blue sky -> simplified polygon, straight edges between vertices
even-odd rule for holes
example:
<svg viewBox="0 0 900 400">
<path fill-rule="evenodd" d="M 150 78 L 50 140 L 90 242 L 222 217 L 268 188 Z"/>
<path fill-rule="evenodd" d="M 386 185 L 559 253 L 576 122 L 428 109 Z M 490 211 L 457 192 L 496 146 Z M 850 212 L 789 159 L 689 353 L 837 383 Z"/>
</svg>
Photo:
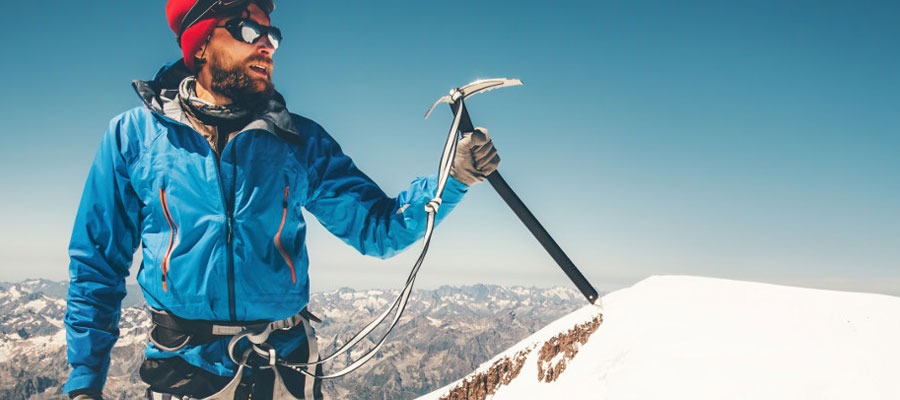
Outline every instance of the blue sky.
<svg viewBox="0 0 900 400">
<path fill-rule="evenodd" d="M 468 104 L 475 123 L 489 128 L 503 160 L 500 171 L 588 278 L 600 291 L 623 287 L 653 274 L 698 275 L 900 295 L 900 28 L 898 3 L 849 1 L 657 2 L 533 2 L 529 1 L 389 2 L 316 2 L 280 0 L 272 19 L 286 37 L 276 55 L 275 82 L 291 110 L 320 122 L 366 172 L 390 194 L 403 190 L 412 178 L 435 170 L 451 116 L 444 106 L 423 121 L 425 109 L 451 88 L 481 77 L 516 77 L 526 85 L 477 95 Z M 0 280 L 67 277 L 66 246 L 89 165 L 109 118 L 140 103 L 129 85 L 132 79 L 150 79 L 161 64 L 181 56 L 158 1 L 9 2 L 0 17 L 10 40 L 0 71 L 1 166 L 4 195 L 0 197 Z M 488 184 L 477 186 L 438 230 L 418 283 L 422 287 L 479 282 L 546 286 L 570 283 Z M 313 290 L 401 286 L 420 246 L 388 262 L 362 257 L 311 221 L 309 241 Z"/>
</svg>

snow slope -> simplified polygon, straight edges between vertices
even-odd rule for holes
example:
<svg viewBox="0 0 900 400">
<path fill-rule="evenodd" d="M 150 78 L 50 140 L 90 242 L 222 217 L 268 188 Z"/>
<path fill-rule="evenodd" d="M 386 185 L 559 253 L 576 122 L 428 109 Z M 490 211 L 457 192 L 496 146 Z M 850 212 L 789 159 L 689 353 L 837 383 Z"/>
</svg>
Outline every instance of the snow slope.
<svg viewBox="0 0 900 400">
<path fill-rule="evenodd" d="M 420 398 L 486 398 L 476 393 L 492 392 L 489 399 L 793 399 L 900 399 L 900 297 L 820 290 L 706 278 L 678 276 L 656 276 L 602 298 L 603 306 L 586 306 L 553 323 L 488 362 L 465 379 Z M 602 323 L 578 340 L 568 340 L 570 359 L 556 378 L 539 380 L 539 364 L 543 371 L 567 355 L 557 353 L 548 363 L 545 343 L 553 337 L 567 339 L 567 331 L 602 314 Z M 515 356 L 524 361 L 516 372 Z"/>
</svg>

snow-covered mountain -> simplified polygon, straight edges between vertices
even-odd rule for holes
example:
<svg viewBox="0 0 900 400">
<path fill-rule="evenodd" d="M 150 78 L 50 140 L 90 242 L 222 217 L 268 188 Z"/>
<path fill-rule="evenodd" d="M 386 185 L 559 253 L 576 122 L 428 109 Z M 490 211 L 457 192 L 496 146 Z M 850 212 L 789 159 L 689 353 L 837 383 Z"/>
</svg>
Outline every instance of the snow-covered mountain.
<svg viewBox="0 0 900 400">
<path fill-rule="evenodd" d="M 660 276 L 649 278 L 628 289 L 614 292 L 602 298 L 602 306 L 585 306 L 556 321 L 488 361 L 465 378 L 420 398 L 424 399 L 646 399 L 900 399 L 900 297 L 831 291 L 695 277 Z"/>
<path fill-rule="evenodd" d="M 0 399 L 54 399 L 63 398 L 60 389 L 68 374 L 65 350 L 65 330 L 63 326 L 63 317 L 66 309 L 65 298 L 67 290 L 67 283 L 45 280 L 29 280 L 17 283 L 0 283 Z M 121 335 L 112 352 L 113 362 L 110 369 L 107 387 L 114 393 L 126 395 L 113 398 L 135 398 L 137 391 L 135 373 L 146 343 L 146 336 L 150 326 L 148 312 L 143 309 L 139 289 L 129 288 L 130 294 L 126 297 L 119 325 Z"/>
<path fill-rule="evenodd" d="M 584 301 L 575 290 L 557 288 L 547 289 L 475 285 L 463 287 L 445 287 L 435 290 L 414 292 L 404 315 L 378 356 L 358 371 L 344 378 L 326 383 L 323 389 L 334 398 L 413 398 L 460 378 L 496 353 L 533 333 L 550 322 L 578 308 Z M 60 388 L 68 373 L 65 351 L 65 334 L 62 321 L 65 310 L 66 283 L 42 280 L 31 280 L 17 283 L 0 283 L 0 399 L 61 399 Z M 341 289 L 328 292 L 313 293 L 309 309 L 325 321 L 317 326 L 321 353 L 329 354 L 388 305 L 398 291 Z M 105 392 L 107 398 L 128 399 L 143 399 L 144 386 L 137 376 L 150 325 L 138 287 L 129 287 L 119 325 L 120 337 L 115 346 Z M 325 371 L 333 371 L 347 364 L 350 357 L 346 355 L 327 367 Z"/>
</svg>

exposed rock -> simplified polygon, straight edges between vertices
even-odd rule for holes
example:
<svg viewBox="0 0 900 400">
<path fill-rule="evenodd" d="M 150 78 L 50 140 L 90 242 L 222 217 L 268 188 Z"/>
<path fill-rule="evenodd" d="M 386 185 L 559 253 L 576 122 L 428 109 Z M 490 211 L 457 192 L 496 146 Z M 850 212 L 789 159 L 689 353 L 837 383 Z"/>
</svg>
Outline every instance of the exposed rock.
<svg viewBox="0 0 900 400">
<path fill-rule="evenodd" d="M 494 394 L 499 387 L 509 383 L 518 376 L 531 350 L 530 348 L 519 352 L 511 359 L 508 357 L 504 357 L 494 363 L 485 371 L 466 379 L 450 390 L 448 394 L 440 398 L 440 400 L 481 400 L 485 399 L 487 395 Z"/>
<path fill-rule="evenodd" d="M 553 382 L 563 373 L 569 360 L 573 359 L 578 352 L 581 345 L 583 345 L 602 323 L 602 315 L 597 315 L 593 320 L 577 325 L 568 331 L 558 335 L 545 342 L 539 351 L 538 366 L 538 380 L 545 382 Z"/>
</svg>

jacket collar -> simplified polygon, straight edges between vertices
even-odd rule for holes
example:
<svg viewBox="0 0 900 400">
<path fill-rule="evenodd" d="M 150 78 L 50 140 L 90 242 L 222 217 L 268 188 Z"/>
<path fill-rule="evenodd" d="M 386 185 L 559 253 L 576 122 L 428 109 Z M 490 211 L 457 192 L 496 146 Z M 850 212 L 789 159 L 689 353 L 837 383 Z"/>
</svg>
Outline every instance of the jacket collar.
<svg viewBox="0 0 900 400">
<path fill-rule="evenodd" d="M 182 80 L 191 75 L 184 63 L 183 58 L 163 65 L 151 81 L 133 80 L 132 85 L 146 107 L 161 116 L 186 125 L 190 125 L 187 118 L 177 101 L 178 87 Z M 276 91 L 266 107 L 258 113 L 253 119 L 243 130 L 254 129 L 263 129 L 273 133 L 279 130 L 285 131 L 298 135 L 297 131 L 282 95 Z"/>
</svg>

